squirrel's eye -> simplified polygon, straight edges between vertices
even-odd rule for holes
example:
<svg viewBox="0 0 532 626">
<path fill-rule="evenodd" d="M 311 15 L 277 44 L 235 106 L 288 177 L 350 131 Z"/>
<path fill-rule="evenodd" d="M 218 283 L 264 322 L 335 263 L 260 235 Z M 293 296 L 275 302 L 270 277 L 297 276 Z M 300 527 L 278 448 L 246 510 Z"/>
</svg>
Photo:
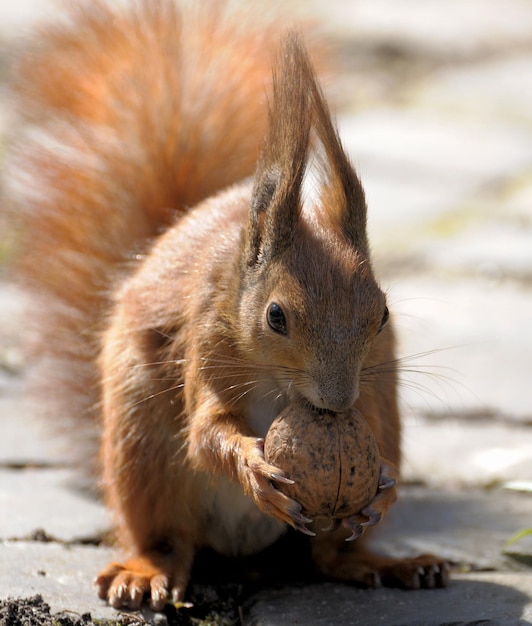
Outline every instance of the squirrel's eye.
<svg viewBox="0 0 532 626">
<path fill-rule="evenodd" d="M 380 332 L 383 330 L 387 323 L 389 319 L 389 310 L 387 306 L 386 306 L 384 311 L 380 327 L 378 332 Z"/>
<path fill-rule="evenodd" d="M 282 309 L 279 305 L 275 303 L 271 303 L 267 310 L 267 322 L 271 329 L 280 334 L 287 335 L 287 323 L 285 315 Z"/>
</svg>

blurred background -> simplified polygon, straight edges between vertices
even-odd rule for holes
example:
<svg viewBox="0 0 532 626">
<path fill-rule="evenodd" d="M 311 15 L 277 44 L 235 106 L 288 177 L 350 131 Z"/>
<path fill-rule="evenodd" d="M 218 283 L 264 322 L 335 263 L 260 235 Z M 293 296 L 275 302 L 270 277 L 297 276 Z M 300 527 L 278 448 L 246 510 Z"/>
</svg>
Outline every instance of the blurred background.
<svg viewBox="0 0 532 626">
<path fill-rule="evenodd" d="M 297 3 L 303 11 L 315 15 L 329 38 L 338 62 L 330 87 L 338 104 L 338 120 L 343 140 L 365 186 L 369 207 L 369 224 L 375 264 L 397 322 L 402 374 L 402 398 L 404 417 L 405 482 L 445 494 L 485 494 L 515 516 L 515 523 L 504 526 L 503 537 L 532 522 L 518 511 L 531 509 L 532 476 L 532 0 L 311 0 Z M 0 411 L 16 430 L 13 413 L 24 363 L 18 348 L 18 319 L 25 302 L 0 268 Z M 21 0 L 0 3 L 0 150 L 12 120 L 4 99 L 9 51 L 23 43 L 22 34 L 38 17 L 54 15 L 53 2 L 46 0 Z M 9 439 L 9 428 L 0 451 L 11 458 L 27 444 Z M 520 500 L 505 501 L 509 493 L 521 493 Z M 0 255 L 8 256 L 8 244 L 1 242 Z"/>
</svg>

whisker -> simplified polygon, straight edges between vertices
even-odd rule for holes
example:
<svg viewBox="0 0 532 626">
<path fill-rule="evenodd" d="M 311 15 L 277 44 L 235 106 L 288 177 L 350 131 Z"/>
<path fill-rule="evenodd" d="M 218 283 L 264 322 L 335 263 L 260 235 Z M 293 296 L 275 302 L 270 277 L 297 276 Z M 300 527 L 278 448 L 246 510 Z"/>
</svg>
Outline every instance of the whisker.
<svg viewBox="0 0 532 626">
<path fill-rule="evenodd" d="M 373 383 L 377 379 L 384 381 L 393 382 L 396 375 L 398 384 L 401 388 L 413 391 L 429 405 L 427 398 L 431 398 L 446 405 L 449 410 L 451 406 L 449 396 L 450 390 L 460 398 L 458 388 L 471 393 L 470 389 L 457 378 L 459 372 L 453 368 L 444 365 L 419 363 L 415 360 L 457 348 L 462 346 L 453 347 L 434 349 L 401 357 L 373 365 L 363 369 L 361 373 L 361 383 L 365 385 Z M 434 381 L 438 388 L 433 389 L 413 379 L 413 377 L 424 377 Z M 391 374 L 395 376 L 386 376 Z"/>
<path fill-rule="evenodd" d="M 236 396 L 229 401 L 229 406 L 233 406 L 237 403 L 244 397 L 252 391 L 253 391 L 254 387 L 250 387 L 250 388 L 245 390 L 241 393 Z"/>
<path fill-rule="evenodd" d="M 174 390 L 180 389 L 184 387 L 184 383 L 180 383 L 154 393 L 139 400 L 130 406 L 135 407 L 154 398 L 158 397 L 171 391 L 176 391 Z"/>
<path fill-rule="evenodd" d="M 234 384 L 227 387 L 222 391 L 224 392 L 231 391 L 236 389 L 240 389 L 252 385 L 256 385 L 262 381 L 256 380 L 250 380 L 252 381 L 247 381 L 239 383 Z"/>
<path fill-rule="evenodd" d="M 275 406 L 281 399 L 284 395 L 284 392 L 276 389 L 270 389 L 268 392 L 264 393 L 261 397 L 261 399 L 265 400 L 269 396 L 273 394 L 275 394 L 275 396 L 272 400 L 272 405 Z"/>
<path fill-rule="evenodd" d="M 241 378 L 243 376 L 241 372 L 235 373 L 227 373 L 227 375 L 224 371 L 224 373 L 216 374 L 211 374 L 208 376 L 209 380 L 215 381 L 218 380 L 228 379 Z"/>
<path fill-rule="evenodd" d="M 136 363 L 130 366 L 129 365 L 130 369 L 137 368 L 157 366 L 166 365 L 183 365 L 188 361 L 185 359 L 169 359 L 167 360 L 156 361 L 150 362 L 140 363 Z"/>
</svg>

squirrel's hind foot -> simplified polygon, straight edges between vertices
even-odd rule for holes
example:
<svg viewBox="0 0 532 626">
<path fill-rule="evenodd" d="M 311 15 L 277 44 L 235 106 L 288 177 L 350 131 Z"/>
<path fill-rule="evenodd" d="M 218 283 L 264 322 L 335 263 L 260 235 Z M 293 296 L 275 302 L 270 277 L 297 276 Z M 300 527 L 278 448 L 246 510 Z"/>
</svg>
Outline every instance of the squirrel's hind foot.
<svg viewBox="0 0 532 626">
<path fill-rule="evenodd" d="M 319 570 L 329 578 L 372 588 L 387 587 L 400 587 L 404 589 L 433 589 L 448 586 L 451 565 L 448 561 L 432 554 L 423 554 L 417 557 L 403 558 L 396 558 L 378 555 L 362 547 L 355 547 L 357 542 L 346 544 L 352 549 L 335 551 L 333 546 L 322 545 L 319 549 L 314 551 L 314 560 Z"/>
<path fill-rule="evenodd" d="M 138 609 L 144 601 L 148 602 L 151 609 L 155 611 L 162 611 L 167 603 L 183 601 L 188 581 L 189 572 L 187 567 L 180 567 L 170 560 L 165 558 L 166 563 L 162 563 L 163 559 L 155 559 L 150 556 L 141 556 L 136 558 L 131 558 L 123 564 L 111 563 L 99 574 L 95 581 L 98 592 L 100 598 L 105 600 L 114 608 L 119 609 L 123 608 Z"/>
<path fill-rule="evenodd" d="M 430 589 L 446 587 L 449 582 L 450 564 L 441 558 L 431 554 L 424 554 L 416 557 L 406 558 L 396 558 L 376 557 L 376 560 L 362 560 L 356 569 L 358 571 L 355 582 L 360 582 L 366 586 L 376 588 L 383 586 L 415 590 L 420 589 Z"/>
<path fill-rule="evenodd" d="M 423 554 L 417 557 L 397 558 L 375 554 L 357 541 L 346 544 L 342 539 L 345 534 L 345 528 L 338 532 L 336 538 L 322 534 L 313 546 L 313 559 L 318 570 L 325 576 L 329 578 L 372 588 L 387 587 L 399 587 L 405 589 L 429 589 L 446 587 L 449 582 L 451 565 L 447 560 L 431 554 Z"/>
</svg>

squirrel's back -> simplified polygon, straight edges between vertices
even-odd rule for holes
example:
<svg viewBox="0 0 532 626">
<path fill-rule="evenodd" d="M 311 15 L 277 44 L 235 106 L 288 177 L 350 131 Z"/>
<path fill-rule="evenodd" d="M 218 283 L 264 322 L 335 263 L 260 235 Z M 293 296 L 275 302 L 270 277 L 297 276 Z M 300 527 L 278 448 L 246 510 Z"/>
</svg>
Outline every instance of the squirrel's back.
<svg viewBox="0 0 532 626">
<path fill-rule="evenodd" d="M 36 350 L 41 362 L 34 385 L 47 388 L 47 395 L 72 402 L 61 411 L 76 416 L 89 412 L 98 404 L 98 382 L 95 359 L 113 285 L 128 268 L 127 261 L 144 252 L 153 237 L 175 220 L 177 215 L 206 197 L 253 173 L 266 128 L 272 54 L 287 24 L 265 11 L 257 24 L 257 12 L 217 0 L 178 6 L 174 0 L 141 0 L 112 7 L 105 2 L 94 0 L 71 4 L 57 22 L 42 28 L 16 66 L 14 84 L 17 106 L 25 119 L 24 139 L 18 141 L 7 170 L 10 182 L 7 200 L 17 227 L 17 274 L 37 298 L 31 309 L 31 321 L 38 326 Z"/>
</svg>

